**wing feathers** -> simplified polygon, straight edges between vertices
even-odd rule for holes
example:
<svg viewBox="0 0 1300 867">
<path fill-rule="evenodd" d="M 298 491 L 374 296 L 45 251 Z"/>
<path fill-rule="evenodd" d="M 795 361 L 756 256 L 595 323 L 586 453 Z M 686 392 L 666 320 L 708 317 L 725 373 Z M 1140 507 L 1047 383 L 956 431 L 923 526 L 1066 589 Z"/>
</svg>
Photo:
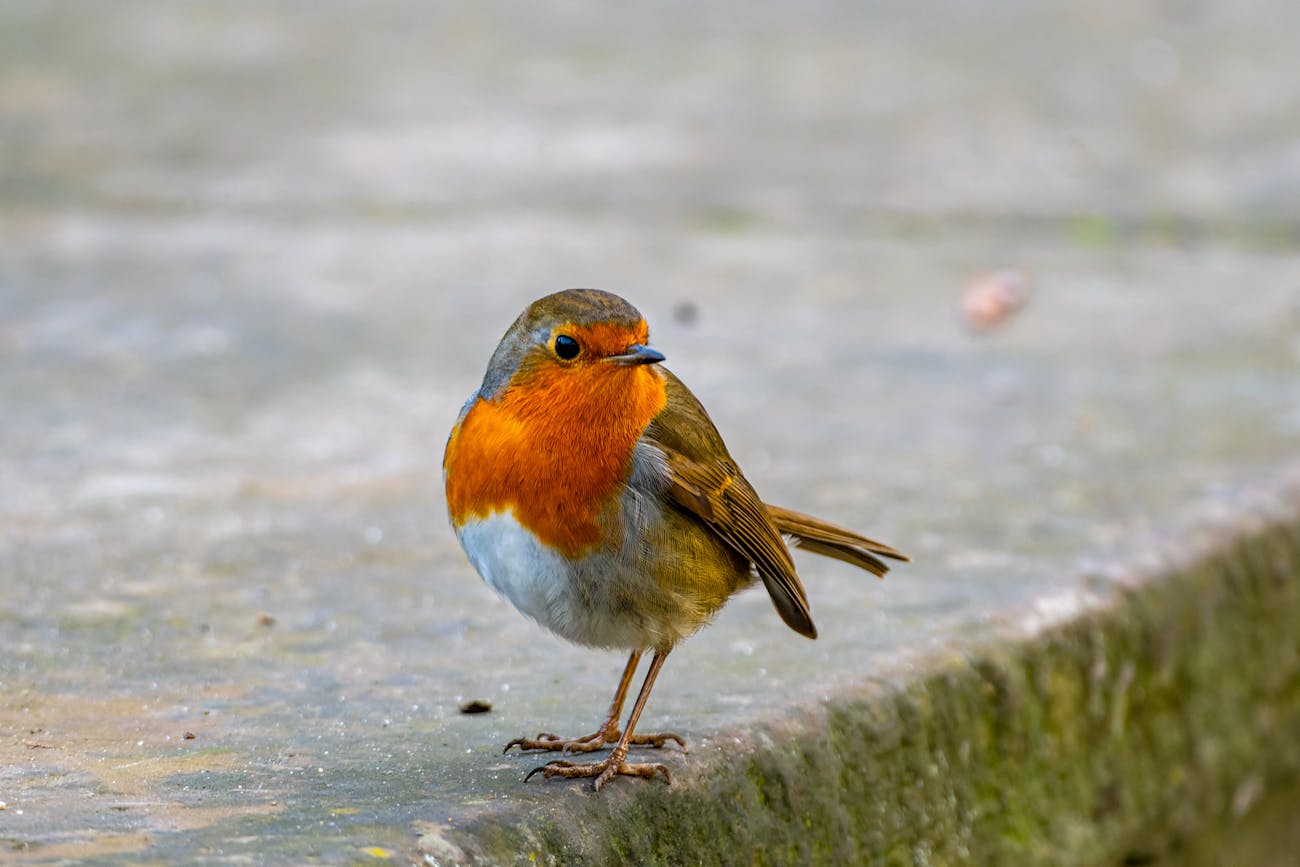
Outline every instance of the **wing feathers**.
<svg viewBox="0 0 1300 867">
<path fill-rule="evenodd" d="M 757 494 L 734 466 L 720 462 L 705 466 L 672 452 L 667 454 L 669 474 L 668 496 L 680 506 L 696 515 L 726 543 L 753 562 L 780 616 L 792 629 L 810 638 L 817 636 L 807 599 L 796 573 L 788 548 Z"/>
<path fill-rule="evenodd" d="M 655 469 L 669 500 L 699 520 L 729 546 L 754 565 L 783 621 L 797 632 L 811 638 L 817 636 L 808 603 L 783 534 L 789 535 L 804 549 L 854 565 L 881 576 L 888 568 L 879 558 L 909 559 L 893 548 L 808 515 L 763 503 L 730 457 L 720 436 L 699 401 L 670 371 L 661 368 L 669 397 L 665 407 L 645 431 L 642 438 L 664 456 Z"/>
</svg>

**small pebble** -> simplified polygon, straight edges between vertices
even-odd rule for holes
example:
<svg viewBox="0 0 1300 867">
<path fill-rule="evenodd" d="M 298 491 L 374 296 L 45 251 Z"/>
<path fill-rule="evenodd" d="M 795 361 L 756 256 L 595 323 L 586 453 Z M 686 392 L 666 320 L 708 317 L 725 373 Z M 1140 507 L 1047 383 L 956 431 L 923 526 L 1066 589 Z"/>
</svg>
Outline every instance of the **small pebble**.
<svg viewBox="0 0 1300 867">
<path fill-rule="evenodd" d="M 263 612 L 257 616 L 257 622 L 260 626 L 267 627 L 271 627 L 277 624 L 277 618 L 269 613 Z"/>
<path fill-rule="evenodd" d="M 973 280 L 965 289 L 961 303 L 962 314 L 968 327 L 975 332 L 988 333 L 1002 326 L 1026 304 L 1029 295 L 1028 282 L 1022 273 L 1014 270 L 1001 270 Z"/>
<path fill-rule="evenodd" d="M 196 735 L 190 731 L 184 731 L 183 738 L 187 740 L 195 739 Z"/>
<path fill-rule="evenodd" d="M 460 712 L 464 714 L 474 714 L 487 713 L 492 710 L 492 705 L 491 701 L 480 699 L 472 699 L 461 704 L 459 707 Z"/>
</svg>

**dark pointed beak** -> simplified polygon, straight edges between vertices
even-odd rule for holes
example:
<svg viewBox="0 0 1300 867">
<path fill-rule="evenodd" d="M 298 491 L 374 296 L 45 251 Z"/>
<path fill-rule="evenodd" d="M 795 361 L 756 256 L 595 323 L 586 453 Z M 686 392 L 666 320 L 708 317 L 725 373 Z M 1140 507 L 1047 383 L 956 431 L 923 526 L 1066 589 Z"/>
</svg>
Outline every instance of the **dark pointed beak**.
<svg viewBox="0 0 1300 867">
<path fill-rule="evenodd" d="M 660 352 L 650 347 L 639 344 L 631 344 L 623 354 L 608 357 L 608 360 L 624 366 L 659 363 L 665 360 L 665 356 Z"/>
</svg>

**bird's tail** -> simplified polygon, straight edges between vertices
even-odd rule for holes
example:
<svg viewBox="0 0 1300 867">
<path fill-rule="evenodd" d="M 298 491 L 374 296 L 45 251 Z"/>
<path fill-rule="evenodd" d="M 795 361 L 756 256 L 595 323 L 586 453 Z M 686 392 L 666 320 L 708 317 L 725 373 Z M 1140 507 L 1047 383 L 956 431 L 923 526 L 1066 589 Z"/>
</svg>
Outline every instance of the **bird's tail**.
<svg viewBox="0 0 1300 867">
<path fill-rule="evenodd" d="M 769 504 L 765 504 L 770 516 L 781 533 L 791 538 L 797 547 L 860 567 L 881 578 L 889 571 L 889 566 L 881 560 L 882 556 L 908 563 L 910 558 L 889 546 L 805 514 Z"/>
</svg>

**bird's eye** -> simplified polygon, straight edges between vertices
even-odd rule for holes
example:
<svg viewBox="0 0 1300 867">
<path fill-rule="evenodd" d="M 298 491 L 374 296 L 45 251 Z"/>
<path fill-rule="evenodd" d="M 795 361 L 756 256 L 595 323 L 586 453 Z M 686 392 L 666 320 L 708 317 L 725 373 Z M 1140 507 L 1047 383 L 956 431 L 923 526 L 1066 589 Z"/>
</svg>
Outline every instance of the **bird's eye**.
<svg viewBox="0 0 1300 867">
<path fill-rule="evenodd" d="M 561 334 L 557 336 L 554 340 L 553 346 L 555 354 L 562 360 L 571 360 L 577 357 L 581 350 L 580 346 L 577 340 L 570 336 Z"/>
</svg>

